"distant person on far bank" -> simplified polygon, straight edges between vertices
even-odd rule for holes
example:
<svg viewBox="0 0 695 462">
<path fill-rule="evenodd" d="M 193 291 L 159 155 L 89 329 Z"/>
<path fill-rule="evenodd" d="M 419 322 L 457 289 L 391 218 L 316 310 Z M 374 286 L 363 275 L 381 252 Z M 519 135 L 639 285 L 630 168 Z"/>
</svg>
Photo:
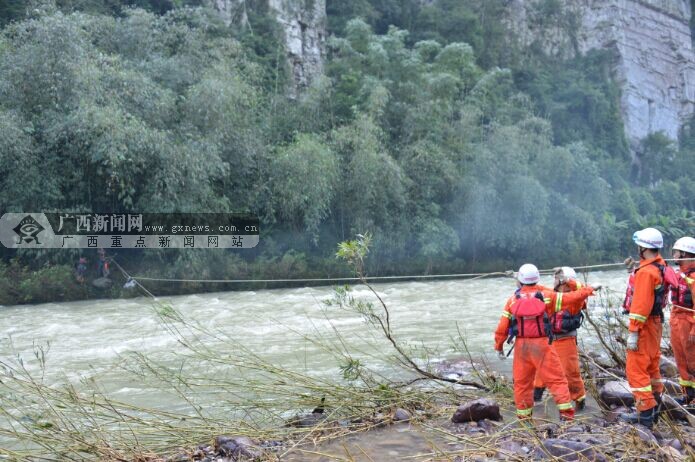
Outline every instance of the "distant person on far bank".
<svg viewBox="0 0 695 462">
<path fill-rule="evenodd" d="M 78 283 L 82 284 L 86 281 L 87 265 L 87 259 L 84 257 L 80 257 L 78 262 L 75 268 L 76 279 Z"/>
<path fill-rule="evenodd" d="M 105 278 L 109 276 L 110 272 L 108 259 L 106 256 L 106 251 L 102 248 L 98 248 L 98 270 L 97 272 L 99 277 L 103 277 Z"/>
</svg>

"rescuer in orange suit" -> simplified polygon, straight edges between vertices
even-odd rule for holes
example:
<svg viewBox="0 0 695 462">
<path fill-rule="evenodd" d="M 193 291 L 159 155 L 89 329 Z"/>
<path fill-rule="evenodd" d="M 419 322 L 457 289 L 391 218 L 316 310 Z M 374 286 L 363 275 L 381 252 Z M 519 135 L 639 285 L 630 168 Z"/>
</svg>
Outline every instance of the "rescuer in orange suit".
<svg viewBox="0 0 695 462">
<path fill-rule="evenodd" d="M 679 267 L 677 274 L 678 284 L 671 288 L 671 301 L 672 305 L 670 320 L 671 343 L 679 373 L 679 382 L 683 391 L 683 397 L 679 402 L 684 405 L 695 404 L 695 313 L 693 301 L 693 293 L 695 289 L 695 239 L 691 237 L 683 237 L 675 242 L 673 246 L 673 257 L 677 260 Z"/>
<path fill-rule="evenodd" d="M 663 388 L 659 367 L 663 317 L 663 310 L 667 303 L 670 287 L 676 284 L 676 276 L 658 252 L 663 246 L 663 238 L 660 232 L 653 228 L 646 228 L 634 233 L 633 240 L 638 247 L 640 258 L 639 266 L 634 273 L 634 287 L 628 287 L 626 304 L 629 309 L 629 332 L 626 344 L 627 353 L 626 364 L 626 376 L 635 399 L 637 412 L 620 415 L 620 419 L 629 423 L 638 423 L 651 428 L 658 418 Z"/>
<path fill-rule="evenodd" d="M 571 400 L 575 402 L 576 411 L 584 410 L 586 402 L 586 393 L 584 383 L 581 376 L 579 358 L 577 347 L 577 329 L 581 326 L 583 319 L 582 311 L 586 309 L 586 300 L 579 300 L 570 305 L 570 310 L 562 311 L 560 306 L 553 315 L 552 322 L 554 338 L 552 346 L 557 352 L 567 379 Z M 582 284 L 577 279 L 577 275 L 572 267 L 562 267 L 555 271 L 554 291 L 565 293 L 574 291 L 582 288 Z M 534 382 L 534 401 L 540 401 L 545 389 L 538 370 Z"/>
<path fill-rule="evenodd" d="M 495 348 L 500 358 L 504 360 L 503 344 L 508 337 L 515 336 L 513 371 L 515 403 L 519 419 L 531 418 L 533 406 L 533 384 L 536 371 L 540 371 L 542 381 L 549 389 L 557 405 L 562 420 L 572 420 L 575 412 L 571 402 L 566 378 L 556 351 L 550 344 L 552 337 L 551 318 L 558 307 L 576 313 L 582 302 L 595 290 L 589 286 L 569 293 L 555 292 L 539 284 L 540 276 L 538 269 L 534 265 L 525 264 L 517 271 L 518 289 L 505 305 L 502 316 L 495 332 Z"/>
</svg>

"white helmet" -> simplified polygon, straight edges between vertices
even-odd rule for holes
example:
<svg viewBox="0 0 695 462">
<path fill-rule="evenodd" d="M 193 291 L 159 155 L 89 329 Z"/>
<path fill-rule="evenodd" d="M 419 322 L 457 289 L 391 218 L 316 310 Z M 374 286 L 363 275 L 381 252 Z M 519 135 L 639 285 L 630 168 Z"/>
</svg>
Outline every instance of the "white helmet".
<svg viewBox="0 0 695 462">
<path fill-rule="evenodd" d="M 519 269 L 517 276 L 518 281 L 523 284 L 534 284 L 540 282 L 540 276 L 538 268 L 532 264 L 523 264 Z"/>
<path fill-rule="evenodd" d="M 637 231 L 633 235 L 633 241 L 639 246 L 643 248 L 652 249 L 659 249 L 663 247 L 663 237 L 660 231 L 654 228 L 647 228 Z"/>
<path fill-rule="evenodd" d="M 574 269 L 570 267 L 566 266 L 562 267 L 561 268 L 562 274 L 564 279 L 567 280 L 575 280 L 577 279 L 577 275 Z"/>
<path fill-rule="evenodd" d="M 673 250 L 678 250 L 692 254 L 695 254 L 695 238 L 691 237 L 682 237 L 675 242 L 673 246 Z"/>
</svg>

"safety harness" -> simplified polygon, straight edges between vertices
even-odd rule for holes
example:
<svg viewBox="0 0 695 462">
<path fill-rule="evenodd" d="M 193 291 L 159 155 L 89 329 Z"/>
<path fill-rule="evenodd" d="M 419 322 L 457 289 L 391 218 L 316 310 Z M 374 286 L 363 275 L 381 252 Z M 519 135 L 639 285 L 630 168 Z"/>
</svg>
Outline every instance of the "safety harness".
<svg viewBox="0 0 695 462">
<path fill-rule="evenodd" d="M 552 317 L 552 330 L 555 335 L 555 338 L 562 338 L 576 335 L 576 331 L 582 324 L 584 319 L 584 315 L 582 311 L 576 314 L 572 314 L 567 310 L 562 310 L 562 302 L 563 292 L 557 292 L 556 294 L 555 311 Z M 581 286 L 577 285 L 579 289 Z"/>
<path fill-rule="evenodd" d="M 695 268 L 691 268 L 679 274 L 678 285 L 671 287 L 672 302 L 679 307 L 688 308 L 693 308 L 693 300 L 692 293 L 689 286 L 693 283 L 694 279 L 692 276 L 695 272 Z"/>
<path fill-rule="evenodd" d="M 661 276 L 661 283 L 656 286 L 654 290 L 654 302 L 649 316 L 660 316 L 662 323 L 664 319 L 664 309 L 668 302 L 667 291 L 666 289 L 669 285 L 666 280 L 666 266 L 656 262 L 650 263 L 658 268 Z M 628 281 L 628 287 L 626 293 L 626 297 L 623 306 L 624 310 L 623 313 L 638 318 L 643 318 L 636 314 L 632 314 L 628 311 L 632 303 L 632 299 L 634 295 L 634 283 L 637 271 L 645 267 L 641 267 L 634 270 Z M 645 319 L 638 319 L 643 322 L 646 321 L 646 317 Z"/>
</svg>

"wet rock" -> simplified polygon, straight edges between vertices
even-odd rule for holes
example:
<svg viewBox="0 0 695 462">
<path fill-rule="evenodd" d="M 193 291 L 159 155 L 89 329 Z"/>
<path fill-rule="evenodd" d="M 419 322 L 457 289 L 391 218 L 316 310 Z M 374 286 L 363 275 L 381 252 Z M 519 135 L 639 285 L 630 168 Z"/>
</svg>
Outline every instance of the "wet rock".
<svg viewBox="0 0 695 462">
<path fill-rule="evenodd" d="M 234 437 L 218 436 L 215 440 L 214 448 L 219 455 L 231 457 L 235 460 L 239 460 L 243 458 L 254 459 L 261 457 L 262 452 L 254 441 L 247 437 L 243 436 Z"/>
<path fill-rule="evenodd" d="M 600 402 L 609 407 L 614 405 L 621 406 L 632 406 L 634 403 L 634 398 L 630 390 L 629 384 L 625 381 L 609 381 L 600 388 L 599 397 Z"/>
<path fill-rule="evenodd" d="M 478 426 L 483 429 L 486 433 L 492 433 L 497 430 L 497 425 L 494 424 L 494 423 L 487 419 L 484 419 L 478 422 L 477 421 Z"/>
<path fill-rule="evenodd" d="M 452 421 L 455 423 L 461 423 L 473 421 L 478 421 L 484 419 L 488 419 L 498 421 L 502 420 L 502 415 L 501 417 L 499 406 L 495 401 L 485 398 L 480 398 L 459 406 L 452 417 Z"/>
<path fill-rule="evenodd" d="M 613 425 L 619 421 L 619 417 L 621 414 L 634 412 L 634 409 L 623 406 L 616 406 L 606 413 L 604 418 L 607 423 L 604 427 Z"/>
<path fill-rule="evenodd" d="M 586 431 L 584 427 L 581 425 L 575 425 L 571 427 L 570 427 L 565 430 L 565 432 L 570 433 L 582 433 Z"/>
<path fill-rule="evenodd" d="M 587 429 L 590 433 L 593 429 L 593 431 L 597 431 L 597 429 L 607 427 L 611 425 L 604 417 L 592 416 L 583 422 L 587 425 Z"/>
<path fill-rule="evenodd" d="M 276 450 L 282 449 L 285 445 L 286 444 L 282 441 L 278 440 L 269 440 L 265 441 L 262 441 L 258 446 L 263 449 Z"/>
<path fill-rule="evenodd" d="M 681 406 L 677 403 L 673 397 L 666 395 L 662 395 L 662 413 L 666 415 L 673 420 L 688 421 L 688 416 Z"/>
<path fill-rule="evenodd" d="M 657 438 L 654 435 L 648 428 L 640 424 L 634 424 L 633 427 L 633 431 L 640 439 L 646 443 L 651 444 L 658 444 Z"/>
<path fill-rule="evenodd" d="M 553 458 L 554 460 L 569 461 L 584 461 L 605 462 L 606 458 L 601 454 L 594 450 L 589 444 L 561 439 L 548 439 L 542 442 L 542 448 L 537 448 L 533 455 L 535 459 L 546 459 Z"/>
<path fill-rule="evenodd" d="M 312 414 L 298 415 L 288 421 L 288 426 L 291 426 L 304 428 L 316 426 L 326 419 L 323 413 L 310 413 Z"/>
<path fill-rule="evenodd" d="M 666 460 L 670 462 L 678 462 L 687 460 L 685 456 L 681 452 L 674 448 L 669 446 L 660 448 L 660 450 L 664 455 Z"/>
<path fill-rule="evenodd" d="M 682 392 L 682 389 L 680 385 L 675 381 L 664 379 L 663 382 L 665 392 L 670 395 L 675 396 L 681 396 Z"/>
<path fill-rule="evenodd" d="M 577 436 L 577 440 L 593 446 L 608 445 L 611 441 L 611 437 L 606 436 L 587 435 L 585 434 Z"/>
<path fill-rule="evenodd" d="M 475 435 L 486 434 L 485 430 L 479 427 L 475 426 L 468 426 L 465 431 L 466 434 L 471 435 Z"/>
<path fill-rule="evenodd" d="M 382 427 L 387 426 L 388 423 L 383 413 L 376 413 L 374 417 L 373 421 L 376 427 Z"/>
<path fill-rule="evenodd" d="M 660 361 L 660 372 L 662 377 L 673 378 L 678 377 L 678 370 L 675 362 L 671 359 L 665 356 L 661 356 Z"/>
<path fill-rule="evenodd" d="M 498 450 L 497 455 L 499 458 L 506 459 L 514 456 L 515 455 L 526 456 L 527 452 L 524 448 L 519 442 L 512 440 L 507 440 L 499 443 L 497 445 Z"/>
<path fill-rule="evenodd" d="M 678 439 L 672 439 L 672 440 L 668 442 L 668 445 L 680 451 L 684 448 L 683 447 L 681 443 Z"/>
<path fill-rule="evenodd" d="M 408 421 L 411 419 L 411 415 L 407 410 L 400 408 L 399 408 L 394 412 L 393 419 L 396 422 L 404 421 Z"/>
<path fill-rule="evenodd" d="M 188 454 L 183 454 L 183 453 L 168 458 L 167 457 L 166 462 L 189 462 L 194 459 L 192 459 Z"/>
<path fill-rule="evenodd" d="M 554 422 L 545 422 L 547 423 L 537 424 L 536 427 L 536 433 L 546 439 L 553 439 L 557 437 L 561 431 L 561 427 L 558 423 Z"/>
</svg>

